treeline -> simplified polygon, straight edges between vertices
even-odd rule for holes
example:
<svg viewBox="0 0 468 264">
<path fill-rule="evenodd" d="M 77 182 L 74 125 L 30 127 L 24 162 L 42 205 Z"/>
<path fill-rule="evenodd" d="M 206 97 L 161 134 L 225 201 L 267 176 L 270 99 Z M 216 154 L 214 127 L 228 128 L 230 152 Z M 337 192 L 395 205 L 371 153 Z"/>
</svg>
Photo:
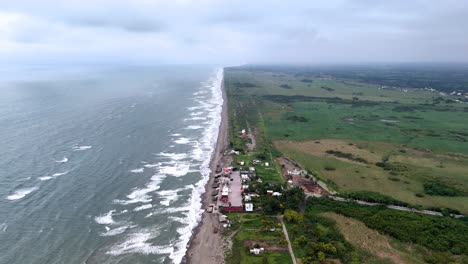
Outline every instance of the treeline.
<svg viewBox="0 0 468 264">
<path fill-rule="evenodd" d="M 376 192 L 368 191 L 357 191 L 355 192 L 345 193 L 340 196 L 350 199 L 358 200 L 375 203 L 379 203 L 385 205 L 409 206 L 410 206 L 408 203 L 401 201 L 385 195 Z"/>
<path fill-rule="evenodd" d="M 362 206 L 355 203 L 344 203 L 322 198 L 309 198 L 307 205 L 307 210 L 312 211 L 331 211 L 360 220 L 370 228 L 374 229 L 391 236 L 403 242 L 410 242 L 424 246 L 435 251 L 444 252 L 449 252 L 456 255 L 468 254 L 468 224 L 466 221 L 455 219 L 448 217 L 442 217 L 420 214 L 389 209 L 383 206 Z"/>
<path fill-rule="evenodd" d="M 361 157 L 356 157 L 351 153 L 347 153 L 337 150 L 327 150 L 326 153 L 332 155 L 336 156 L 337 157 L 343 158 L 354 161 L 362 163 L 369 163 L 367 160 Z"/>
</svg>

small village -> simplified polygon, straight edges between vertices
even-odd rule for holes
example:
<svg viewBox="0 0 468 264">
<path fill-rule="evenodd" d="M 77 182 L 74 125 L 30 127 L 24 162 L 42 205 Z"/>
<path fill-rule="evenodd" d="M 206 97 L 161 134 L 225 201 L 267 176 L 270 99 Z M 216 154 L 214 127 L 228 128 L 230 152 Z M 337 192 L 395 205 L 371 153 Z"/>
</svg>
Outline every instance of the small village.
<svg viewBox="0 0 468 264">
<path fill-rule="evenodd" d="M 302 188 L 307 196 L 314 196 L 319 197 L 329 192 L 320 186 L 317 180 L 312 177 L 304 177 L 308 173 L 299 167 L 299 165 L 285 158 L 280 158 L 276 161 L 281 165 L 281 169 L 277 168 L 269 161 L 262 160 L 249 156 L 242 156 L 238 151 L 232 150 L 227 150 L 223 152 L 223 157 L 214 170 L 214 175 L 209 184 L 211 200 L 211 204 L 206 208 L 206 212 L 216 217 L 218 223 L 214 224 L 213 229 L 214 233 L 224 233 L 231 229 L 232 220 L 227 216 L 231 213 L 242 213 L 263 212 L 264 210 L 260 201 L 262 197 L 269 196 L 273 199 L 280 199 L 285 190 L 296 187 Z M 285 245 L 269 245 L 263 241 L 258 240 L 244 242 L 250 254 L 259 255 L 269 250 L 278 251 L 289 250 Z M 282 185 L 264 184 L 263 175 L 257 172 L 262 169 L 274 171 L 276 174 L 280 170 L 286 184 Z M 253 136 L 244 129 L 240 133 L 241 138 L 254 142 Z M 282 229 L 278 229 L 275 225 L 269 224 L 272 226 L 266 228 L 271 232 L 280 232 L 282 238 L 284 237 Z M 256 145 L 252 144 L 247 148 L 252 151 Z"/>
</svg>

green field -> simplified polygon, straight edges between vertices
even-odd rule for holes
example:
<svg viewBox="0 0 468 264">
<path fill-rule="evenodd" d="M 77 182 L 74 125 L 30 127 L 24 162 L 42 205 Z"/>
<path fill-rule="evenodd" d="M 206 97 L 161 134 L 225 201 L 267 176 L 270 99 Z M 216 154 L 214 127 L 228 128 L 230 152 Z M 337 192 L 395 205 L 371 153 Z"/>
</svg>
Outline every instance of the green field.
<svg viewBox="0 0 468 264">
<path fill-rule="evenodd" d="M 228 254 L 227 263 L 230 264 L 261 264 L 265 263 L 278 264 L 285 264 L 292 263 L 291 257 L 287 250 L 279 251 L 274 251 L 266 249 L 265 252 L 259 255 L 253 255 L 248 252 L 249 247 L 245 245 L 245 241 L 258 241 L 258 243 L 267 243 L 273 246 L 278 245 L 285 248 L 286 242 L 283 234 L 281 230 L 279 221 L 274 217 L 268 217 L 261 214 L 230 213 L 229 218 L 234 221 L 230 232 L 226 235 L 234 235 L 232 240 L 233 244 L 231 252 Z M 276 227 L 276 231 L 265 230 L 265 221 L 268 221 L 271 225 Z"/>
<path fill-rule="evenodd" d="M 304 69 L 300 71 L 271 69 L 251 70 L 240 68 L 227 68 L 225 78 L 231 113 L 231 131 L 238 131 L 248 126 L 258 132 L 258 142 L 257 153 L 271 160 L 275 156 L 286 155 L 303 165 L 307 169 L 328 182 L 340 192 L 350 192 L 363 190 L 379 192 L 405 202 L 425 207 L 452 208 L 468 214 L 468 105 L 451 101 L 454 97 L 446 96 L 442 99 L 437 92 L 407 89 L 382 89 L 378 84 L 358 82 L 354 79 L 342 79 L 327 75 L 308 74 Z M 301 146 L 317 140 L 337 139 L 347 144 L 360 143 L 360 148 L 372 154 L 367 156 L 369 163 L 361 163 L 318 153 L 313 148 L 305 149 Z M 452 191 L 455 195 L 441 195 L 426 188 L 430 183 Z M 237 138 L 231 140 L 234 148 L 243 149 L 243 142 Z M 385 168 L 376 166 L 376 162 L 385 162 Z M 334 147 L 322 150 L 340 150 Z"/>
</svg>

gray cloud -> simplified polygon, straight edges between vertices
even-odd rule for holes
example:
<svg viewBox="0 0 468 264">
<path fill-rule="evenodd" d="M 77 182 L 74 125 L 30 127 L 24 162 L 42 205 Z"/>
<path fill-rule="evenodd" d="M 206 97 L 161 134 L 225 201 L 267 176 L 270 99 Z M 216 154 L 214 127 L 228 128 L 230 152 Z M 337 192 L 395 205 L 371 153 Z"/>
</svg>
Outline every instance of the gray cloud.
<svg viewBox="0 0 468 264">
<path fill-rule="evenodd" d="M 126 61 L 137 61 L 153 63 L 341 63 L 431 61 L 468 61 L 468 31 L 464 28 L 468 23 L 468 2 L 452 0 L 440 1 L 436 0 L 394 1 L 375 0 L 269 1 L 168 0 L 164 1 L 132 0 L 70 1 L 48 0 L 38 1 L 17 0 L 0 3 L 0 61 L 40 61 L 45 59 L 70 60 Z"/>
</svg>

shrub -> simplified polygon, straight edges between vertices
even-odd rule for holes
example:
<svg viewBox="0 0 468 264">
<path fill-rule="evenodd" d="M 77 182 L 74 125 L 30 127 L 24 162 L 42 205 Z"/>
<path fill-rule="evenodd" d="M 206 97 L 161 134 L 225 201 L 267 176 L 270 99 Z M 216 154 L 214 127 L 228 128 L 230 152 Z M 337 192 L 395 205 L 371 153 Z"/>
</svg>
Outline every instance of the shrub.
<svg viewBox="0 0 468 264">
<path fill-rule="evenodd" d="M 432 182 L 427 182 L 423 184 L 424 190 L 425 193 L 430 195 L 441 196 L 457 196 L 463 194 L 460 191 L 452 187 L 440 182 L 436 181 L 430 181 Z"/>
<path fill-rule="evenodd" d="M 293 210 L 288 209 L 286 210 L 285 211 L 284 216 L 287 222 L 301 224 L 303 221 L 304 220 L 303 215 L 298 212 Z"/>
</svg>

